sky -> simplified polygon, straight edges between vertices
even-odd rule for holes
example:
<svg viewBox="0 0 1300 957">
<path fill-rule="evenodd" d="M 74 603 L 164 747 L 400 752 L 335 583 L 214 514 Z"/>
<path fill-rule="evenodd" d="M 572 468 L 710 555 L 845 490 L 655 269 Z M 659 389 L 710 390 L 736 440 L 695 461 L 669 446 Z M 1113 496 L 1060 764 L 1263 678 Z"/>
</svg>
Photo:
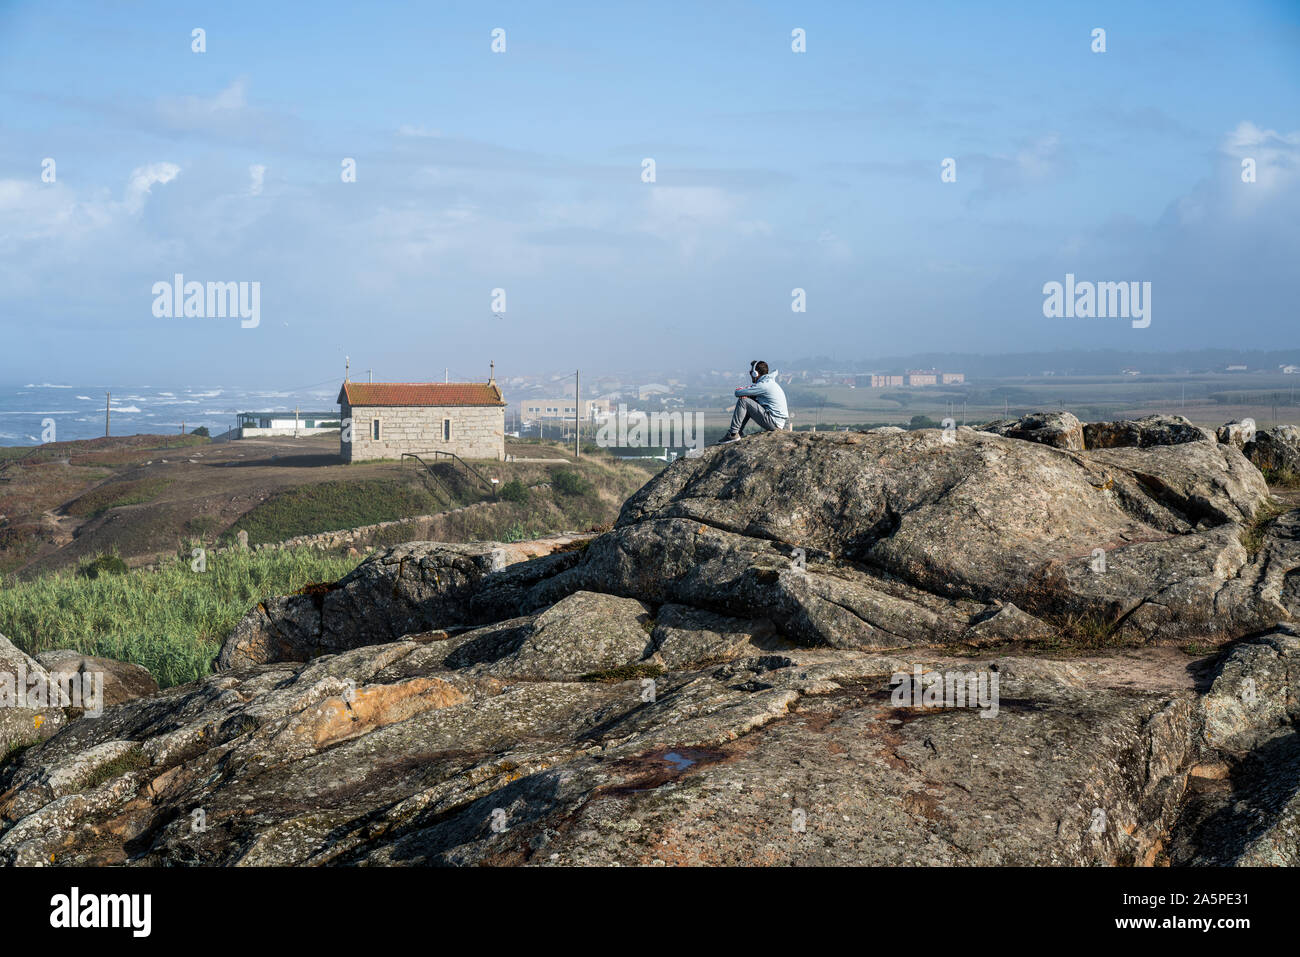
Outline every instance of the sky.
<svg viewBox="0 0 1300 957">
<path fill-rule="evenodd" d="M 0 2 L 0 383 L 116 381 L 291 387 L 370 369 L 378 381 L 467 378 L 569 369 L 745 369 L 752 357 L 834 356 L 849 359 L 939 351 L 992 353 L 1081 348 L 1150 350 L 1300 347 L 1296 289 L 1300 236 L 1300 1 L 1138 3 L 333 3 Z M 1044 284 L 1077 280 L 1151 283 L 1151 321 L 1044 316 Z M 229 317 L 159 315 L 158 287 L 183 281 L 258 283 L 257 325 Z M 1254 161 L 1254 182 L 1243 182 L 1243 160 Z"/>
</svg>

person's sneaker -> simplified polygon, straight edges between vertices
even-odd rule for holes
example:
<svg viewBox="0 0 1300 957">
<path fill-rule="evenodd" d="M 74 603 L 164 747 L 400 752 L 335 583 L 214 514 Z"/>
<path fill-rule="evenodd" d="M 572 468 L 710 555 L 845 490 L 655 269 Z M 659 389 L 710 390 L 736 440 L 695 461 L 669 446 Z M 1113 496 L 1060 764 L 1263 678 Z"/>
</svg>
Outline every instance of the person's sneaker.
<svg viewBox="0 0 1300 957">
<path fill-rule="evenodd" d="M 739 440 L 742 436 L 732 433 L 727 433 L 717 442 L 713 444 L 717 445 L 728 444 Z"/>
</svg>

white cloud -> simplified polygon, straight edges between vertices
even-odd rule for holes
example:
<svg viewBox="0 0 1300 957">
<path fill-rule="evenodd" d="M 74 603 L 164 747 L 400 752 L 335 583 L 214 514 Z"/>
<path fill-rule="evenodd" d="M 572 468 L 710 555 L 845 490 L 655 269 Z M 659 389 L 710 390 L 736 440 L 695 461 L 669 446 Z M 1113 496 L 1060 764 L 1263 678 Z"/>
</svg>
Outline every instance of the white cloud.
<svg viewBox="0 0 1300 957">
<path fill-rule="evenodd" d="M 267 167 L 261 164 L 253 164 L 249 166 L 250 182 L 249 191 L 250 195 L 256 196 L 262 193 L 264 185 L 265 174 Z"/>
<path fill-rule="evenodd" d="M 146 196 L 151 195 L 153 184 L 165 184 L 172 181 L 180 172 L 180 166 L 170 162 L 158 162 L 135 168 L 130 175 L 125 193 L 124 206 L 130 213 L 138 212 L 143 206 Z"/>
<path fill-rule="evenodd" d="M 1281 133 L 1271 129 L 1262 129 L 1249 121 L 1243 121 L 1225 137 L 1221 148 L 1222 152 L 1236 160 L 1238 168 L 1242 159 L 1255 159 L 1257 183 L 1249 184 L 1258 187 L 1259 193 L 1283 189 L 1295 183 L 1300 169 L 1300 131 Z"/>
</svg>

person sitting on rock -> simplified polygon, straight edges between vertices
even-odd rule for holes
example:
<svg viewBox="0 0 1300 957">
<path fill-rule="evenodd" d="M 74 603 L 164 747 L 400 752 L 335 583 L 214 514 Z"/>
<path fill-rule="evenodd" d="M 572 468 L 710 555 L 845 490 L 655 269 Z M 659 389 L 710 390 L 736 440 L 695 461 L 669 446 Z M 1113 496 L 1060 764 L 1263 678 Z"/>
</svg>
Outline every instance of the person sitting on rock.
<svg viewBox="0 0 1300 957">
<path fill-rule="evenodd" d="M 719 444 L 735 441 L 743 436 L 743 428 L 747 422 L 754 422 L 764 431 L 785 430 L 789 417 L 785 394 L 777 380 L 778 373 L 769 371 L 766 361 L 757 360 L 750 363 L 751 386 L 735 389 L 737 400 L 729 429 Z"/>
</svg>

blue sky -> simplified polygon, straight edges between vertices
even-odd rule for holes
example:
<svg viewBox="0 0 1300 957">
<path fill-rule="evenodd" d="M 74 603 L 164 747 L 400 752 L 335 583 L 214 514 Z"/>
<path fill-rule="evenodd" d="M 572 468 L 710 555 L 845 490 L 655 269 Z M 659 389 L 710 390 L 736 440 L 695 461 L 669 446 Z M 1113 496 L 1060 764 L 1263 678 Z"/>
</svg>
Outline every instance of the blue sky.
<svg viewBox="0 0 1300 957">
<path fill-rule="evenodd" d="M 1149 349 L 1297 346 L 1296 269 L 1300 250 L 1300 3 L 710 3 L 339 4 L 0 3 L 0 381 L 132 381 L 266 385 L 316 382 L 342 370 L 343 356 L 389 380 L 497 370 L 743 368 L 752 355 L 868 357 L 938 350 L 992 352 L 1087 347 Z M 1045 319 L 1042 286 L 1070 272 L 1085 280 L 1152 282 L 1152 325 L 1138 330 L 1122 319 Z M 181 272 L 187 280 L 260 282 L 261 325 L 245 330 L 236 319 L 155 318 L 152 285 Z M 1257 182 L 1241 182 L 1241 159 L 1256 159 Z M 793 288 L 806 289 L 807 313 L 790 311 Z M 957 182 L 940 182 L 940 163 L 955 158 Z M 341 182 L 343 158 L 356 159 L 357 182 Z M 791 52 L 792 29 L 806 30 L 807 52 Z M 193 28 L 206 30 L 206 53 L 191 52 Z M 506 313 L 493 317 L 491 294 L 506 290 Z M 506 52 L 491 52 L 493 28 L 506 30 Z M 643 159 L 656 161 L 656 182 L 641 182 Z M 1096 27 L 1106 30 L 1106 53 L 1091 52 Z M 55 182 L 42 182 L 43 159 L 55 159 Z"/>
</svg>

